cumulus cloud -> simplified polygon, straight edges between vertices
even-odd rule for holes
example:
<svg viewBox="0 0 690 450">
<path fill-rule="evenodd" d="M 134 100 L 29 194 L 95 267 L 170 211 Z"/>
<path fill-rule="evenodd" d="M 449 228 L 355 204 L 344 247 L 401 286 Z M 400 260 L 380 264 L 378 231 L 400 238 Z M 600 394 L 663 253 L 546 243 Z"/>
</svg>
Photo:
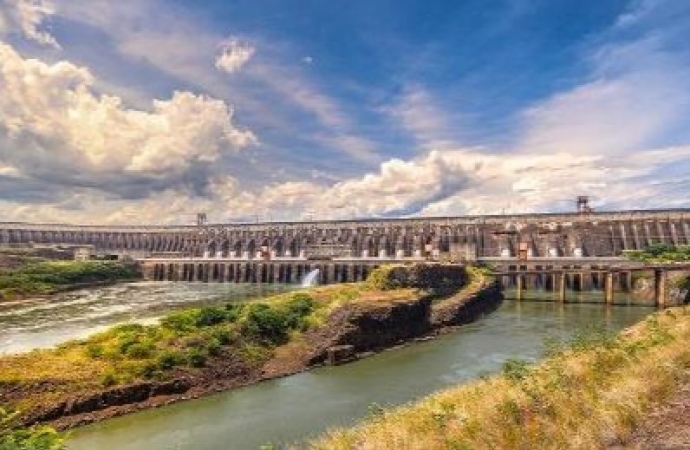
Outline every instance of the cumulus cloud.
<svg viewBox="0 0 690 450">
<path fill-rule="evenodd" d="M 409 160 L 394 159 L 381 164 L 378 171 L 338 182 L 295 181 L 273 184 L 257 192 L 246 191 L 237 179 L 230 177 L 216 179 L 212 184 L 214 210 L 225 204 L 224 210 L 231 211 L 233 216 L 216 219 L 259 217 L 263 218 L 304 219 L 309 217 L 336 218 L 400 216 L 430 216 L 466 214 L 499 214 L 503 211 L 515 213 L 529 211 L 572 210 L 575 195 L 590 194 L 595 205 L 604 208 L 633 208 L 643 206 L 673 206 L 690 202 L 690 178 L 672 180 L 676 194 L 673 198 L 664 199 L 663 194 L 670 186 L 651 181 L 659 172 L 676 165 L 690 163 L 690 147 L 675 147 L 634 154 L 622 161 L 616 156 L 610 157 L 559 152 L 551 154 L 534 153 L 501 155 L 489 154 L 478 148 L 432 151 L 421 157 Z"/>
<path fill-rule="evenodd" d="M 233 73 L 241 69 L 251 58 L 254 54 L 256 50 L 253 46 L 248 43 L 239 41 L 240 40 L 232 39 L 222 44 L 220 52 L 216 59 L 215 64 L 216 68 L 229 73 Z"/>
<path fill-rule="evenodd" d="M 94 91 L 94 78 L 89 70 L 66 61 L 50 64 L 33 59 L 25 59 L 10 46 L 0 42 L 0 123 L 0 161 L 14 166 L 27 173 L 62 171 L 66 174 L 112 172 L 143 174 L 159 177 L 176 175 L 197 164 L 207 164 L 216 161 L 223 152 L 236 152 L 255 141 L 255 136 L 249 131 L 238 129 L 232 122 L 232 109 L 222 101 L 186 92 L 177 92 L 168 100 L 154 100 L 151 111 L 128 109 L 119 97 L 99 94 Z"/>
<path fill-rule="evenodd" d="M 55 8 L 53 2 L 49 0 L 0 0 L 0 33 L 4 34 L 15 33 L 21 33 L 25 38 L 44 45 L 56 48 L 61 48 L 56 40 L 49 32 L 44 29 L 44 20 L 55 13 Z"/>
</svg>

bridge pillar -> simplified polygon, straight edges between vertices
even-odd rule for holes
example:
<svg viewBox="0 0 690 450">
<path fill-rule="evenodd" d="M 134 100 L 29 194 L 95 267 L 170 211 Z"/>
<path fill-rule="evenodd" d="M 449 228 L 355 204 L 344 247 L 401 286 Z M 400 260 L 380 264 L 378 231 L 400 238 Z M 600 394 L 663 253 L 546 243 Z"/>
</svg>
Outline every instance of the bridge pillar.
<svg viewBox="0 0 690 450">
<path fill-rule="evenodd" d="M 658 308 L 665 308 L 667 305 L 667 281 L 668 275 L 666 270 L 660 269 L 655 269 L 655 303 Z"/>
<path fill-rule="evenodd" d="M 564 303 L 566 300 L 566 275 L 563 271 L 559 275 L 559 284 L 558 282 L 559 290 L 559 294 L 558 298 L 559 302 Z"/>
<path fill-rule="evenodd" d="M 606 306 L 613 304 L 614 290 L 614 276 L 613 272 L 606 272 L 605 277 L 604 298 Z"/>
</svg>

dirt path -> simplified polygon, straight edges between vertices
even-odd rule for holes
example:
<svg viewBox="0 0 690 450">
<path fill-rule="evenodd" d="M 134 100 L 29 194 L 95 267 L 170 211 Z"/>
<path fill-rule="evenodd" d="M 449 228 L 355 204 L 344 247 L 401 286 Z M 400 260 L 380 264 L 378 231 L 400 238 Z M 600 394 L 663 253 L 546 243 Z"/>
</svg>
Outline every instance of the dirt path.
<svg viewBox="0 0 690 450">
<path fill-rule="evenodd" d="M 686 381 L 678 392 L 672 396 L 668 402 L 651 412 L 643 421 L 639 428 L 634 431 L 629 442 L 623 446 L 610 447 L 610 450 L 671 450 L 690 449 L 690 382 Z"/>
</svg>

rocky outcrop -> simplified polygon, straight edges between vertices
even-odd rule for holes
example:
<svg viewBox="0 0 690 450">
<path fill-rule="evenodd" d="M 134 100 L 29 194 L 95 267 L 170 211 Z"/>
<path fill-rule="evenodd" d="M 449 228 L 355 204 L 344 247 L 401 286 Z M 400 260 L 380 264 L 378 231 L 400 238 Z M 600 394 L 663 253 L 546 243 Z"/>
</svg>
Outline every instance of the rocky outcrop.
<svg viewBox="0 0 690 450">
<path fill-rule="evenodd" d="M 372 273 L 367 281 L 375 288 L 385 290 L 389 289 L 412 288 L 425 290 L 441 294 L 454 292 L 465 286 L 468 280 L 468 275 L 464 266 L 455 264 L 420 264 L 410 265 L 394 265 L 382 266 Z"/>
<path fill-rule="evenodd" d="M 498 283 L 486 281 L 477 284 L 473 289 L 459 292 L 443 300 L 432 300 L 435 296 L 383 305 L 371 305 L 343 306 L 332 314 L 326 326 L 305 335 L 306 340 L 312 345 L 308 362 L 309 366 L 327 361 L 329 349 L 342 346 L 352 346 L 357 353 L 376 351 L 397 345 L 415 338 L 436 333 L 448 327 L 452 327 L 472 322 L 496 309 L 502 301 L 502 294 Z"/>
<path fill-rule="evenodd" d="M 395 345 L 410 339 L 430 332 L 431 299 L 425 298 L 382 305 L 346 305 L 333 312 L 325 326 L 311 332 L 306 333 L 305 338 L 312 346 L 309 352 L 308 365 L 322 364 L 327 358 L 328 349 L 340 346 L 352 346 L 355 352 L 359 353 L 378 350 Z"/>
<path fill-rule="evenodd" d="M 439 302 L 434 305 L 431 312 L 430 323 L 432 328 L 437 329 L 444 327 L 456 326 L 472 322 L 496 309 L 500 305 L 502 298 L 500 286 L 496 283 L 490 283 L 482 284 L 479 288 L 468 293 L 461 293 Z"/>
<path fill-rule="evenodd" d="M 184 378 L 163 382 L 147 382 L 118 387 L 70 399 L 59 403 L 48 409 L 39 412 L 26 420 L 27 424 L 49 422 L 67 416 L 76 416 L 87 413 L 103 410 L 108 408 L 141 403 L 151 400 L 155 397 L 172 396 L 185 393 L 192 387 L 192 381 Z"/>
<path fill-rule="evenodd" d="M 341 364 L 352 360 L 363 354 L 383 350 L 425 336 L 431 336 L 457 325 L 470 322 L 491 311 L 499 304 L 502 298 L 498 285 L 487 281 L 479 282 L 475 281 L 475 285 L 442 298 L 436 289 L 423 296 L 370 303 L 357 302 L 339 307 L 332 312 L 324 325 L 306 332 L 300 337 L 277 349 L 271 359 L 261 367 L 249 366 L 236 354 L 228 350 L 219 357 L 211 359 L 205 368 L 192 376 L 181 376 L 166 382 L 145 382 L 105 389 L 101 391 L 77 396 L 36 412 L 26 421 L 26 425 L 49 422 L 62 429 L 85 424 L 142 409 L 153 407 L 254 383 L 262 380 L 289 375 L 324 363 Z M 412 268 L 407 274 L 399 270 L 395 276 L 405 276 L 406 283 L 425 284 L 434 282 L 446 287 L 457 285 L 459 278 L 466 282 L 466 273 L 458 266 L 436 266 L 437 274 L 433 275 L 433 270 L 417 269 Z"/>
</svg>

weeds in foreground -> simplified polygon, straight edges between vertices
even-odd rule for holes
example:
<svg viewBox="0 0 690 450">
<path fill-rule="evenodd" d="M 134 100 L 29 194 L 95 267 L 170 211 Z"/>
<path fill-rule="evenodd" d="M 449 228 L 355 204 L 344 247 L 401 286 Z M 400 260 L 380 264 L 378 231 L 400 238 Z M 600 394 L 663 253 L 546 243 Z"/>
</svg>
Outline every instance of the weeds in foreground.
<svg viewBox="0 0 690 450">
<path fill-rule="evenodd" d="M 18 413 L 14 412 L 12 413 L 0 407 L 0 450 L 65 450 L 65 442 L 68 436 L 63 433 L 59 433 L 52 428 L 45 426 L 40 426 L 28 428 L 16 428 L 16 420 Z"/>
<path fill-rule="evenodd" d="M 369 419 L 353 429 L 332 431 L 320 439 L 309 443 L 310 448 L 334 450 L 345 449 L 474 449 L 598 449 L 617 443 L 624 443 L 635 425 L 651 407 L 667 398 L 690 365 L 690 349 L 686 344 L 690 336 L 690 309 L 676 308 L 655 315 L 618 336 L 598 330 L 588 330 L 573 337 L 568 343 L 552 344 L 549 358 L 537 365 L 517 360 L 507 361 L 501 374 L 433 395 L 415 404 L 381 412 L 375 419 Z"/>
</svg>

